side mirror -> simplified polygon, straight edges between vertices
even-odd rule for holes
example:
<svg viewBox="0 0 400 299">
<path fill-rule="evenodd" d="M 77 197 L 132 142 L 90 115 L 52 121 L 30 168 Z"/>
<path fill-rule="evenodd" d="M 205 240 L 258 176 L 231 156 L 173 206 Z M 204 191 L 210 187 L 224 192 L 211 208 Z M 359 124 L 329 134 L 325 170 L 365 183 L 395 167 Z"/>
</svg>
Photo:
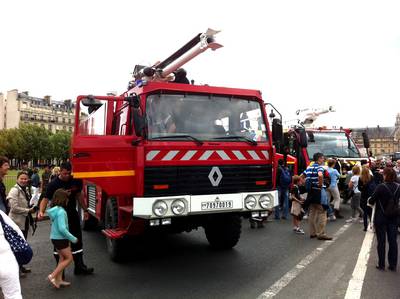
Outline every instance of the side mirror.
<svg viewBox="0 0 400 299">
<path fill-rule="evenodd" d="M 281 120 L 277 118 L 274 118 L 272 122 L 272 136 L 274 144 L 280 144 L 282 143 L 283 135 L 283 128 Z"/>
<path fill-rule="evenodd" d="M 298 129 L 297 132 L 299 136 L 299 145 L 304 148 L 306 148 L 308 144 L 307 138 L 307 134 L 305 130 L 306 129 Z"/>
<path fill-rule="evenodd" d="M 92 96 L 88 96 L 88 97 L 83 99 L 81 102 L 82 105 L 88 107 L 88 110 L 89 114 L 90 114 L 100 108 L 103 104 L 102 102 L 96 99 Z"/>
<path fill-rule="evenodd" d="M 366 132 L 363 132 L 362 134 L 364 147 L 366 148 L 370 148 L 370 143 L 368 135 Z"/>
<path fill-rule="evenodd" d="M 140 98 L 139 96 L 135 94 L 132 94 L 127 97 L 125 97 L 125 101 L 127 101 L 132 107 L 136 109 L 141 108 L 140 105 Z"/>
<path fill-rule="evenodd" d="M 307 132 L 307 134 L 306 134 L 308 137 L 309 142 L 315 142 L 315 140 L 313 132 L 309 132 L 311 131 Z"/>
</svg>

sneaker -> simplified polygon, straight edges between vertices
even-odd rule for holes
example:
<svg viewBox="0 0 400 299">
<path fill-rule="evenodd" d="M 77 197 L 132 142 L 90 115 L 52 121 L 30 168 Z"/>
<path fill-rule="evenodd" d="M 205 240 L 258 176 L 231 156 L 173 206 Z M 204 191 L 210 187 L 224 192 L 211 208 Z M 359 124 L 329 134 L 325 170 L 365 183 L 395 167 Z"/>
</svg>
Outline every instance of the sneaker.
<svg viewBox="0 0 400 299">
<path fill-rule="evenodd" d="M 336 221 L 336 219 L 335 215 L 330 215 L 329 217 L 329 221 Z"/>
<path fill-rule="evenodd" d="M 356 218 L 351 218 L 345 221 L 347 223 L 353 223 L 358 219 Z"/>
<path fill-rule="evenodd" d="M 306 233 L 300 228 L 298 228 L 295 232 L 296 234 L 300 234 L 303 235 Z"/>
<path fill-rule="evenodd" d="M 359 219 L 359 223 L 363 224 L 364 223 L 363 219 Z"/>
<path fill-rule="evenodd" d="M 308 214 L 304 215 L 303 220 L 307 220 L 308 219 L 308 215 L 306 215 Z"/>
<path fill-rule="evenodd" d="M 317 236 L 318 240 L 331 240 L 334 238 L 330 237 L 326 236 L 327 235 L 323 235 L 318 237 Z"/>
<path fill-rule="evenodd" d="M 295 232 L 300 228 L 297 227 L 293 227 L 293 231 Z"/>
</svg>

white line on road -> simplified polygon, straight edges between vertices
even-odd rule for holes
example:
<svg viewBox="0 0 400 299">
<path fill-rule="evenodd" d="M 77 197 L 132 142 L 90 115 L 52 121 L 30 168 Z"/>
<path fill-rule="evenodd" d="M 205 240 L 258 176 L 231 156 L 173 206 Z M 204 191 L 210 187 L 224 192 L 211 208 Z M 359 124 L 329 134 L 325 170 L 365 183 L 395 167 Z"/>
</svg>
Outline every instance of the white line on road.
<svg viewBox="0 0 400 299">
<path fill-rule="evenodd" d="M 311 263 L 327 248 L 335 241 L 325 241 L 321 246 L 317 248 L 304 258 L 293 268 L 283 276 L 264 292 L 257 299 L 264 299 L 271 298 L 275 296 L 295 278 Z M 345 224 L 333 235 L 333 239 L 335 240 L 349 228 L 352 224 Z"/>
<path fill-rule="evenodd" d="M 346 292 L 345 299 L 357 299 L 361 298 L 361 294 L 364 280 L 367 268 L 367 264 L 369 259 L 371 249 L 374 235 L 374 233 L 370 231 L 367 231 L 360 251 L 356 265 L 353 272 L 352 277 L 350 281 Z"/>
</svg>

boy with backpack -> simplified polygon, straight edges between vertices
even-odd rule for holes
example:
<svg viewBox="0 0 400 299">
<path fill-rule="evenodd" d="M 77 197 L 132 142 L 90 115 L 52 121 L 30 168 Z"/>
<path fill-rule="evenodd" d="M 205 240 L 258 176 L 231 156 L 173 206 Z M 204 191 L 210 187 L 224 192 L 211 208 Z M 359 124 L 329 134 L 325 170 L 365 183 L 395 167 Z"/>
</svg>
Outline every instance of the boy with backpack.
<svg viewBox="0 0 400 299">
<path fill-rule="evenodd" d="M 278 162 L 278 167 L 277 171 L 276 184 L 278 191 L 279 203 L 279 207 L 275 207 L 275 219 L 278 220 L 280 219 L 280 215 L 282 212 L 282 219 L 287 219 L 289 211 L 289 188 L 293 179 L 289 170 L 281 158 Z"/>
</svg>

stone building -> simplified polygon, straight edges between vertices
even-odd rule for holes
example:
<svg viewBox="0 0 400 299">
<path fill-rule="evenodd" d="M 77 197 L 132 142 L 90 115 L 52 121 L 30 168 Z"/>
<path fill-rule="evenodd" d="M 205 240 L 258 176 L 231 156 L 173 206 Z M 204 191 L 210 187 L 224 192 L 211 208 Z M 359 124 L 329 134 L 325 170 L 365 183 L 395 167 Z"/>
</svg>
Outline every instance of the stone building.
<svg viewBox="0 0 400 299">
<path fill-rule="evenodd" d="M 357 144 L 363 147 L 362 131 L 368 134 L 370 142 L 370 150 L 374 156 L 389 156 L 395 152 L 400 152 L 400 112 L 396 117 L 395 125 L 392 127 L 382 127 L 378 126 L 373 128 L 365 127 L 367 128 L 357 128 L 353 129 L 352 136 Z"/>
<path fill-rule="evenodd" d="M 74 127 L 74 115 L 75 105 L 71 100 L 59 101 L 52 101 L 50 96 L 46 96 L 42 98 L 30 96 L 28 92 L 23 92 L 19 93 L 17 89 L 7 91 L 7 97 L 0 93 L 0 129 L 18 128 L 22 124 L 31 124 L 40 126 L 54 133 L 63 130 L 72 132 Z"/>
</svg>

